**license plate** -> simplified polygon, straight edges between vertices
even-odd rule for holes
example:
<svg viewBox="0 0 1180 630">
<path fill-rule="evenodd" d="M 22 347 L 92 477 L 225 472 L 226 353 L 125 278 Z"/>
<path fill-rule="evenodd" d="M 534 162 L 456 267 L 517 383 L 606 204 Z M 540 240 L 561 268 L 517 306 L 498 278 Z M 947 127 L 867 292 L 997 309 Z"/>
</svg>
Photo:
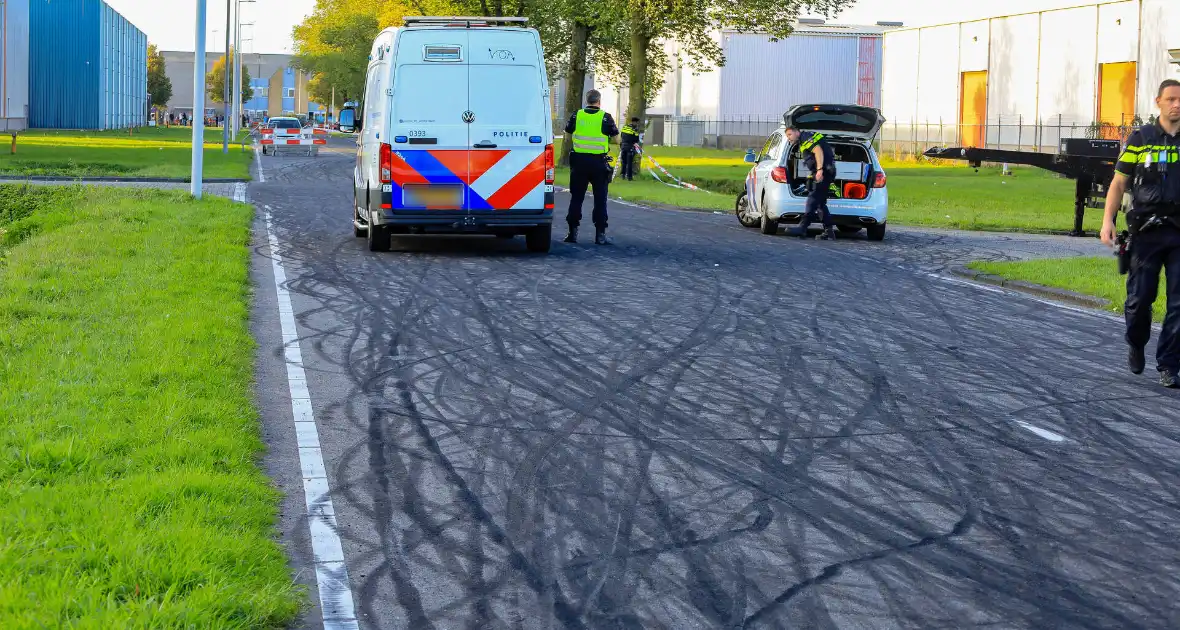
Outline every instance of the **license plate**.
<svg viewBox="0 0 1180 630">
<path fill-rule="evenodd" d="M 403 206 L 410 208 L 447 209 L 461 209 L 463 205 L 463 190 L 462 186 L 446 185 L 405 185 L 403 189 Z"/>
</svg>

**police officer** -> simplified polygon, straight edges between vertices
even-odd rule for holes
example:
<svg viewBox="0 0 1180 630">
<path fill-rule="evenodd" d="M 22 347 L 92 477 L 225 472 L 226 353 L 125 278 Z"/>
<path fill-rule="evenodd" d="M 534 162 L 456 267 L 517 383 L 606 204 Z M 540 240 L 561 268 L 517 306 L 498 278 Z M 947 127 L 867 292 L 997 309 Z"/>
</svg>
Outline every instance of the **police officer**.
<svg viewBox="0 0 1180 630">
<path fill-rule="evenodd" d="M 1103 243 L 1112 246 L 1116 239 L 1115 219 L 1125 191 L 1130 187 L 1133 205 L 1127 215 L 1130 260 L 1125 307 L 1126 341 L 1130 345 L 1128 359 L 1130 370 L 1139 375 L 1145 368 L 1145 347 L 1150 337 L 1152 322 L 1152 306 L 1156 299 L 1161 269 L 1165 270 L 1167 283 L 1167 312 L 1157 345 L 1156 358 L 1161 385 L 1171 388 L 1180 388 L 1180 211 L 1180 81 L 1168 79 L 1161 84 L 1155 101 L 1160 109 L 1157 123 L 1144 126 L 1131 134 L 1116 167 L 1116 172 L 1108 192 L 1101 236 Z"/>
<path fill-rule="evenodd" d="M 635 161 L 636 153 L 641 151 L 640 145 L 641 141 L 641 137 L 637 130 L 640 121 L 638 117 L 632 117 L 629 124 L 624 126 L 621 130 L 621 151 L 622 177 L 629 181 L 633 181 L 635 166 Z"/>
<path fill-rule="evenodd" d="M 814 181 L 808 194 L 805 207 L 805 212 L 798 226 L 787 230 L 787 234 L 794 236 L 807 237 L 809 224 L 818 218 L 822 221 L 824 232 L 822 239 L 827 240 L 834 240 L 836 236 L 833 219 L 827 207 L 830 185 L 835 181 L 836 169 L 834 152 L 822 133 L 802 132 L 797 128 L 787 128 L 786 137 L 798 150 L 809 170 L 813 173 Z"/>
<path fill-rule="evenodd" d="M 610 139 L 620 134 L 612 115 L 601 110 L 601 93 L 597 90 L 590 90 L 586 95 L 587 106 L 571 116 L 564 131 L 571 136 L 570 185 L 571 200 L 567 216 L 569 231 L 565 243 L 576 243 L 578 229 L 582 216 L 582 206 L 588 186 L 593 187 L 593 212 L 592 219 L 596 229 L 595 243 L 599 245 L 607 245 L 611 241 L 605 236 L 608 222 L 607 207 L 608 185 L 612 170 L 608 160 Z"/>
</svg>

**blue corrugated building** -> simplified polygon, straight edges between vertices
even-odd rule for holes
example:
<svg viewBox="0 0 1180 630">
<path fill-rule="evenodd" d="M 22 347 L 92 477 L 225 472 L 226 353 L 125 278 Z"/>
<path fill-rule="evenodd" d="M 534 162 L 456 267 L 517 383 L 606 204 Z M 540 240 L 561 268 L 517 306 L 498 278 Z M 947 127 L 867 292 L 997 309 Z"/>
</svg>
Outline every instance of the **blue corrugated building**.
<svg viewBox="0 0 1180 630">
<path fill-rule="evenodd" d="M 147 116 L 147 39 L 145 34 L 101 0 L 31 0 L 30 16 L 29 87 L 29 126 L 35 128 L 80 129 L 114 129 L 145 125 Z"/>
</svg>

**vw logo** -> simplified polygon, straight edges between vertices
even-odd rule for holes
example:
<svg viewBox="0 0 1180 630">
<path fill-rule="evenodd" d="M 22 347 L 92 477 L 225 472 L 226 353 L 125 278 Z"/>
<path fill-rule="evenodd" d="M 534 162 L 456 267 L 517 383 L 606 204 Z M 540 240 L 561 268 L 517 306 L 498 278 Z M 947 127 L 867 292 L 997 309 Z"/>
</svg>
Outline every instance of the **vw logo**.
<svg viewBox="0 0 1180 630">
<path fill-rule="evenodd" d="M 462 119 L 465 123 L 470 124 L 475 121 L 475 113 L 469 110 L 463 113 Z"/>
</svg>

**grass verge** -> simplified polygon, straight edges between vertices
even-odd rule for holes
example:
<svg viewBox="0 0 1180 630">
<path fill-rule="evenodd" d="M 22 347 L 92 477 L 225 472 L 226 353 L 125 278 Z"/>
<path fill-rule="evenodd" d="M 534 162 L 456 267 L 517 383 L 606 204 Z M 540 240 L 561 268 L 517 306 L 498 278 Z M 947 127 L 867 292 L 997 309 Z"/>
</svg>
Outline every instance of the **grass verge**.
<svg viewBox="0 0 1180 630">
<path fill-rule="evenodd" d="M 69 178 L 109 176 L 185 178 L 191 174 L 191 128 L 157 128 L 137 129 L 133 135 L 125 131 L 79 131 L 33 130 L 18 135 L 16 155 L 0 146 L 0 176 L 56 176 Z M 204 176 L 212 178 L 233 178 L 248 179 L 252 153 L 231 142 L 229 154 L 222 154 L 221 130 L 207 130 L 205 134 L 204 157 Z"/>
<path fill-rule="evenodd" d="M 1125 287 L 1126 277 L 1117 273 L 1117 264 L 1113 257 L 1071 257 L 1012 262 L 978 262 L 968 265 L 973 269 L 1001 277 L 1064 289 L 1109 300 L 1112 311 L 1122 313 L 1126 295 Z M 1161 277 L 1160 293 L 1153 310 L 1154 321 L 1162 321 L 1165 311 L 1165 291 Z"/>
<path fill-rule="evenodd" d="M 883 163 L 889 179 L 890 224 L 973 230 L 1044 232 L 1065 232 L 1072 229 L 1074 182 L 1034 168 L 1014 168 L 1012 176 L 1003 176 L 998 168 L 975 169 L 955 164 L 919 164 L 912 162 L 887 162 Z M 612 195 L 636 202 L 732 212 L 736 196 L 742 191 L 750 166 L 742 161 L 744 152 L 680 147 L 649 147 L 649 153 L 663 166 L 678 177 L 716 194 L 711 194 L 669 187 L 657 182 L 646 172 L 634 182 L 616 182 L 611 186 Z M 1083 224 L 1088 231 L 1100 228 L 1101 211 L 1090 211 Z M 558 181 L 569 180 L 567 174 Z"/>
<path fill-rule="evenodd" d="M 251 394 L 253 342 L 248 331 L 248 245 L 251 208 L 213 197 L 197 202 L 179 193 L 150 190 L 0 186 L 0 418 L 0 628 L 280 627 L 294 618 L 303 604 L 273 533 L 278 496 L 256 464 L 263 446 Z"/>
</svg>

